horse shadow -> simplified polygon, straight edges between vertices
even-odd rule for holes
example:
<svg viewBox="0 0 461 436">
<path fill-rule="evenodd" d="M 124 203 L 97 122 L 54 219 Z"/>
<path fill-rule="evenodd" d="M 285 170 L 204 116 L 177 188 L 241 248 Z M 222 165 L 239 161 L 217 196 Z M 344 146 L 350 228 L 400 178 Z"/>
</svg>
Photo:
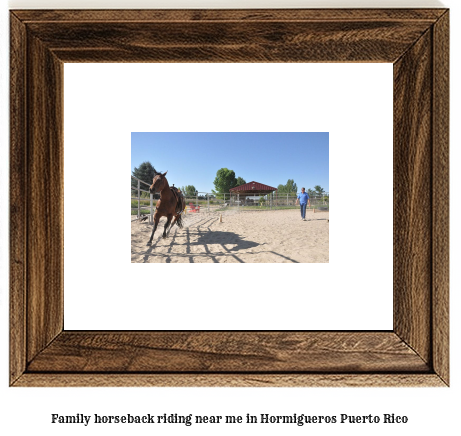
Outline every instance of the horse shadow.
<svg viewBox="0 0 461 436">
<path fill-rule="evenodd" d="M 198 245 L 203 246 L 210 245 L 214 245 L 218 244 L 223 246 L 234 245 L 234 247 L 230 248 L 225 247 L 227 251 L 236 251 L 249 249 L 257 247 L 265 244 L 260 244 L 253 241 L 246 240 L 241 238 L 238 234 L 232 232 L 218 231 L 209 231 L 201 233 L 199 229 L 198 234 L 198 239 L 194 241 L 189 242 L 190 245 Z"/>
<path fill-rule="evenodd" d="M 169 246 L 168 253 L 158 254 L 155 251 L 156 246 L 162 239 L 160 236 L 143 254 L 143 263 L 148 262 L 149 256 L 167 256 L 166 263 L 170 263 L 172 256 L 188 259 L 190 263 L 194 263 L 194 257 L 197 256 L 211 258 L 214 263 L 219 263 L 218 258 L 221 256 L 230 255 L 237 261 L 241 263 L 245 263 L 239 256 L 239 251 L 242 251 L 265 245 L 267 243 L 259 243 L 252 241 L 243 239 L 239 234 L 232 232 L 218 231 L 214 231 L 197 228 L 192 231 L 188 228 L 185 229 L 186 243 L 186 252 L 181 254 L 175 253 L 171 253 L 171 250 L 177 242 L 175 241 L 180 233 L 177 231 L 173 233 Z M 268 253 L 281 257 L 290 262 L 297 263 L 299 262 L 279 253 L 269 250 Z M 218 245 L 222 248 L 217 251 L 210 248 L 213 245 Z M 192 246 L 199 247 L 199 251 L 191 250 Z M 185 242 L 179 242 L 181 246 Z"/>
</svg>

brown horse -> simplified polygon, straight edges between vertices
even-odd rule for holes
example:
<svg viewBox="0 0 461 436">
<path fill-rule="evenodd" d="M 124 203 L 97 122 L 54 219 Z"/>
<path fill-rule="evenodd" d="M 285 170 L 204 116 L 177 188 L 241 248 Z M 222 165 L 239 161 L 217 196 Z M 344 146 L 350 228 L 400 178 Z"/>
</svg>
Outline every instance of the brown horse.
<svg viewBox="0 0 461 436">
<path fill-rule="evenodd" d="M 185 208 L 185 200 L 181 193 L 175 188 L 170 187 L 165 176 L 167 172 L 163 174 L 158 174 L 154 177 L 153 182 L 149 189 L 150 193 L 160 193 L 160 198 L 157 203 L 153 218 L 154 222 L 154 225 L 152 233 L 147 245 L 151 245 L 155 231 L 156 231 L 160 218 L 164 216 L 168 219 L 164 227 L 163 238 L 166 238 L 174 224 L 181 228 L 183 227 L 182 216 L 181 215 Z"/>
</svg>

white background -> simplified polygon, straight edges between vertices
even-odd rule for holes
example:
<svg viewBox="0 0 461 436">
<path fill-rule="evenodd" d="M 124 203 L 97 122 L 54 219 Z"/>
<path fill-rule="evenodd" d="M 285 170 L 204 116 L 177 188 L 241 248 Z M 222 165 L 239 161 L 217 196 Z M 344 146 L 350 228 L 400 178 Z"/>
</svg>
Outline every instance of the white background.
<svg viewBox="0 0 461 436">
<path fill-rule="evenodd" d="M 179 330 L 388 330 L 392 330 L 393 242 L 392 207 L 393 163 L 392 159 L 393 75 L 392 64 L 329 64 L 65 64 L 65 166 L 65 274 L 65 328 L 69 330 L 148 329 Z M 127 199 L 131 192 L 127 177 L 131 170 L 131 131 L 184 131 L 329 132 L 331 217 L 330 226 L 330 262 L 326 264 L 132 264 L 130 257 L 131 230 L 127 212 Z M 109 163 L 110 171 L 105 170 L 105 188 L 97 192 L 101 167 Z M 176 287 L 171 284 L 171 274 L 182 278 Z M 353 206 L 358 198 L 367 205 L 362 209 Z"/>
<path fill-rule="evenodd" d="M 303 432 L 319 435 L 346 434 L 356 435 L 419 434 L 458 434 L 461 427 L 459 418 L 460 384 L 459 370 L 460 366 L 459 344 L 460 340 L 459 294 L 460 282 L 459 268 L 455 267 L 460 260 L 459 227 L 451 226 L 451 387 L 447 389 L 362 388 L 358 389 L 346 388 L 289 389 L 273 388 L 246 389 L 240 388 L 107 388 L 56 389 L 50 388 L 8 388 L 8 228 L 6 224 L 8 220 L 8 107 L 4 103 L 1 107 L 1 219 L 1 239 L 0 264 L 2 276 L 0 300 L 1 337 L 0 386 L 0 428 L 3 434 L 18 434 L 27 433 L 55 435 L 119 435 L 134 434 L 138 435 L 173 434 L 233 434 L 237 431 L 243 434 L 299 434 Z M 378 414 L 389 413 L 404 414 L 409 417 L 409 424 L 396 426 L 383 425 L 335 426 L 318 426 L 305 428 L 293 426 L 276 426 L 240 427 L 236 429 L 232 426 L 208 427 L 193 427 L 176 426 L 157 428 L 147 426 L 137 427 L 116 426 L 96 427 L 50 425 L 50 413 L 71 414 L 126 414 L 163 413 L 239 415 L 264 413 L 279 414 L 305 413 L 312 414 Z M 11 1 L 11 7 L 110 7 L 155 7 L 163 2 L 92 1 L 79 2 Z M 461 8 L 455 1 L 445 1 L 445 5 L 451 7 L 451 78 L 461 77 L 459 65 Z M 459 147 L 451 146 L 451 223 L 460 222 L 460 208 L 455 199 L 459 198 L 460 174 L 458 170 L 460 162 Z M 6 5 L 2 5 L 1 26 L 1 102 L 8 101 L 8 49 Z M 460 143 L 459 106 L 460 89 L 456 79 L 451 82 L 452 119 L 450 140 L 452 145 Z M 316 2 L 302 1 L 285 3 L 251 1 L 246 6 L 313 6 Z M 429 4 L 425 2 L 393 2 L 395 6 Z M 355 2 L 335 1 L 334 6 L 351 7 Z M 209 1 L 204 3 L 192 2 L 201 6 L 222 5 L 226 3 Z M 370 6 L 370 2 L 366 3 L 356 1 L 355 5 Z M 383 6 L 382 2 L 371 2 L 371 6 Z"/>
</svg>

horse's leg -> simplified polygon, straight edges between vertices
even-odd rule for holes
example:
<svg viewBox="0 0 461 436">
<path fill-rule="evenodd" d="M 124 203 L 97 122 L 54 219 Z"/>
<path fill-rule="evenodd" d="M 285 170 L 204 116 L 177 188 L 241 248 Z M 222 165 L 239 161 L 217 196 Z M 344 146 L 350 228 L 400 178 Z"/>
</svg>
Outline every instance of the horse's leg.
<svg viewBox="0 0 461 436">
<path fill-rule="evenodd" d="M 153 237 L 155 232 L 157 228 L 160 217 L 158 217 L 155 213 L 154 216 L 154 224 L 151 236 L 147 244 L 147 245 L 151 245 L 152 243 Z"/>
<path fill-rule="evenodd" d="M 179 215 L 175 215 L 175 216 L 172 221 L 171 225 L 168 230 L 167 235 L 168 237 L 171 230 L 176 222 L 178 217 L 179 217 Z"/>
<path fill-rule="evenodd" d="M 167 230 L 170 224 L 172 219 L 172 215 L 168 215 L 167 217 L 167 221 L 164 227 L 164 232 L 162 237 L 165 239 L 168 235 L 167 234 Z"/>
</svg>

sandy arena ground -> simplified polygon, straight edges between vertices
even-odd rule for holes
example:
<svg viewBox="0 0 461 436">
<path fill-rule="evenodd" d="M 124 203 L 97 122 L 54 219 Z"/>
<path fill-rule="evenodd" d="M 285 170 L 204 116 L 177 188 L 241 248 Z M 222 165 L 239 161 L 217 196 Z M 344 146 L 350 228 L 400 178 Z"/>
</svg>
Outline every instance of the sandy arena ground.
<svg viewBox="0 0 461 436">
<path fill-rule="evenodd" d="M 146 245 L 152 230 L 152 225 L 131 221 L 131 262 L 136 263 L 254 263 L 329 263 L 329 213 L 306 211 L 306 221 L 302 221 L 299 210 L 288 210 L 235 212 L 224 212 L 220 223 L 220 213 L 189 213 L 185 217 L 183 230 L 174 225 L 167 240 L 162 238 L 163 229 L 166 219 L 161 217 L 151 247 Z"/>
</svg>

